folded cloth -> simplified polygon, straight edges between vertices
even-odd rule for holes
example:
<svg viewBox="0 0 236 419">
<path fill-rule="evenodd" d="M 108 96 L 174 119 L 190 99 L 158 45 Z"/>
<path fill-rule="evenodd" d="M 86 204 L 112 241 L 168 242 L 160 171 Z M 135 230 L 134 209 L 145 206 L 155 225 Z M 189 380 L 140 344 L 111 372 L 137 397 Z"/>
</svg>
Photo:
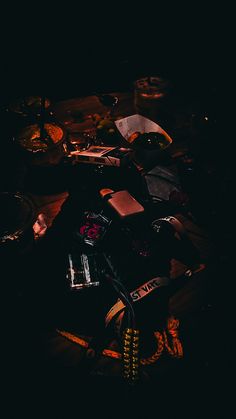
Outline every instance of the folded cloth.
<svg viewBox="0 0 236 419">
<path fill-rule="evenodd" d="M 181 191 L 180 181 L 178 175 L 171 170 L 161 166 L 157 166 L 152 169 L 144 174 L 144 178 L 149 195 L 155 200 L 168 200 L 170 195 L 174 191 Z"/>
</svg>

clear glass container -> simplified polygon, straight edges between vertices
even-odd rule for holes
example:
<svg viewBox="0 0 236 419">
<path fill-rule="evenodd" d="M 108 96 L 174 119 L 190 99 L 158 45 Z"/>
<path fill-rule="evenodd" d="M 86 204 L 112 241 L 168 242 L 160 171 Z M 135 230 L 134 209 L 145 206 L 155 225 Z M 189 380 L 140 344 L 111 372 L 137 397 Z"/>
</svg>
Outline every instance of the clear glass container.
<svg viewBox="0 0 236 419">
<path fill-rule="evenodd" d="M 152 120 L 157 121 L 158 119 L 158 113 L 167 94 L 168 88 L 168 82 L 162 78 L 154 76 L 148 76 L 139 79 L 134 82 L 134 104 L 136 112 Z"/>
</svg>

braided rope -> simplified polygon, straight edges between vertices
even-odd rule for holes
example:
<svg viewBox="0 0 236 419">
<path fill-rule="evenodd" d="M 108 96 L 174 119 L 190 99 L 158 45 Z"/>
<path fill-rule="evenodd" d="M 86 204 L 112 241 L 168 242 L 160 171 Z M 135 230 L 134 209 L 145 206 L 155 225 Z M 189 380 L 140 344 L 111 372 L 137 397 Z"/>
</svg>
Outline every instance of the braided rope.
<svg viewBox="0 0 236 419">
<path fill-rule="evenodd" d="M 167 323 L 167 331 L 165 330 L 163 331 L 164 341 L 165 347 L 170 355 L 176 358 L 180 358 L 183 357 L 183 347 L 181 342 L 180 342 L 178 330 L 179 324 L 179 320 L 174 318 L 175 317 L 169 317 Z M 169 345 L 169 341 L 168 336 L 173 341 Z"/>
<path fill-rule="evenodd" d="M 155 338 L 156 336 L 157 344 L 158 344 L 156 352 L 154 354 L 147 358 L 144 358 L 140 359 L 141 366 L 142 365 L 149 365 L 154 363 L 159 359 L 163 352 L 164 348 L 164 340 L 162 335 L 161 332 L 156 331 L 155 333 L 154 331 Z"/>
<path fill-rule="evenodd" d="M 117 359 L 121 359 L 122 358 L 122 354 L 116 351 L 111 350 L 107 349 L 104 349 L 102 353 L 102 355 L 110 357 Z"/>
<path fill-rule="evenodd" d="M 177 358 L 183 357 L 183 347 L 179 337 L 178 329 L 179 325 L 179 320 L 171 316 L 167 322 L 167 330 L 162 331 L 164 332 L 155 331 L 154 335 L 157 341 L 157 348 L 153 355 L 149 357 L 140 359 L 140 364 L 144 366 L 150 365 L 156 363 L 161 356 L 165 348 L 170 356 Z M 89 348 L 89 343 L 83 339 L 76 336 L 68 332 L 56 329 L 57 333 L 69 340 L 87 349 Z M 101 355 L 117 359 L 122 359 L 122 353 L 108 349 L 104 349 Z"/>
<path fill-rule="evenodd" d="M 68 332 L 64 331 L 63 331 L 56 329 L 56 332 L 67 339 L 68 340 L 73 342 L 74 343 L 78 344 L 84 348 L 88 348 L 89 347 L 89 343 L 83 339 L 76 336 Z"/>
</svg>

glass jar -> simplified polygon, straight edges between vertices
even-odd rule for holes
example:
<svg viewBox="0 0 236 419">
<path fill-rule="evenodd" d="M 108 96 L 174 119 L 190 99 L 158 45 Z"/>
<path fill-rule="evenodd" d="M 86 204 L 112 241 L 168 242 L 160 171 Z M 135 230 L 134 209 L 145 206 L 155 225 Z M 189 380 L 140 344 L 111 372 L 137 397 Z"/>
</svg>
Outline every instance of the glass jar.
<svg viewBox="0 0 236 419">
<path fill-rule="evenodd" d="M 158 117 L 164 100 L 167 94 L 168 88 L 168 82 L 162 78 L 154 76 L 149 76 L 138 79 L 134 83 L 134 104 L 136 112 L 158 123 Z"/>
</svg>

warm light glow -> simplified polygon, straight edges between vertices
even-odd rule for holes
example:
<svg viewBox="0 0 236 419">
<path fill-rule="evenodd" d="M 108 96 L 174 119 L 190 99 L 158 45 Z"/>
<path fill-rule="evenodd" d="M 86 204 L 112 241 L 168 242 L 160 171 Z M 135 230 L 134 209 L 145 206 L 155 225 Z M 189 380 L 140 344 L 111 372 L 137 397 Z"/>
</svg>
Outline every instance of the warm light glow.
<svg viewBox="0 0 236 419">
<path fill-rule="evenodd" d="M 153 99 L 157 99 L 162 97 L 165 95 L 162 93 L 140 93 L 138 94 L 144 98 Z"/>
</svg>

